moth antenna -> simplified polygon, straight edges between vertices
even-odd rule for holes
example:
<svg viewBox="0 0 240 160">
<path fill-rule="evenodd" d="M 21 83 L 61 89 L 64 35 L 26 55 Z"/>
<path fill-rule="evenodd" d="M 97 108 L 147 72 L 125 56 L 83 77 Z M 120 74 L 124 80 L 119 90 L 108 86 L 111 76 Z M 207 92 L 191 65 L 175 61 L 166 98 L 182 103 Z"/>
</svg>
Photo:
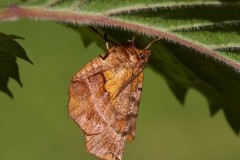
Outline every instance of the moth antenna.
<svg viewBox="0 0 240 160">
<path fill-rule="evenodd" d="M 146 49 L 150 49 L 148 48 L 154 43 L 162 39 L 162 37 L 158 37 L 160 38 L 155 39 L 150 42 L 146 48 Z"/>
</svg>

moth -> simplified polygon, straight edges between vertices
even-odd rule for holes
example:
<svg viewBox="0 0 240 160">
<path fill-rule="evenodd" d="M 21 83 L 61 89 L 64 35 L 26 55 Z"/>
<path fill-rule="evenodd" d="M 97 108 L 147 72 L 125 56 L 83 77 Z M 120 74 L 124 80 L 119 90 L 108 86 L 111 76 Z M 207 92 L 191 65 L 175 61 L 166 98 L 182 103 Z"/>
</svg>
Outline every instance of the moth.
<svg viewBox="0 0 240 160">
<path fill-rule="evenodd" d="M 143 49 L 138 49 L 135 45 L 133 40 L 122 44 L 114 45 L 110 48 L 108 48 L 108 43 L 106 42 L 108 50 L 106 54 L 101 55 L 91 61 L 76 73 L 73 77 L 69 87 L 69 102 L 68 107 L 69 111 L 69 115 L 78 125 L 82 130 L 85 136 L 86 142 L 86 148 L 88 152 L 104 160 L 121 160 L 126 140 L 131 141 L 135 138 L 136 130 L 136 121 L 143 82 L 143 71 L 151 53 L 149 49 L 150 45 L 161 38 L 158 38 L 149 43 L 149 45 Z"/>
</svg>

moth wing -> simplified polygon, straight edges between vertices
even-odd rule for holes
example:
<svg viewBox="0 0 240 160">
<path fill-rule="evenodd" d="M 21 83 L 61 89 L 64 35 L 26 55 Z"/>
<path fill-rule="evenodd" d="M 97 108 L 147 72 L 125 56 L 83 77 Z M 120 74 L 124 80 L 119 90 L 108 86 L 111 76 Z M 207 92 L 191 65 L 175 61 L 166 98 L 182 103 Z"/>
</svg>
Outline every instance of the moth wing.
<svg viewBox="0 0 240 160">
<path fill-rule="evenodd" d="M 136 121 L 138 113 L 140 100 L 141 95 L 142 91 L 143 81 L 144 76 L 143 71 L 135 80 L 137 84 L 137 88 L 134 93 L 135 98 L 131 100 L 135 101 L 133 102 L 133 106 L 132 117 L 131 117 L 129 129 L 127 135 L 127 140 L 130 141 L 134 140 L 136 133 Z"/>
<path fill-rule="evenodd" d="M 121 160 L 126 138 L 127 137 L 133 137 L 133 133 L 135 133 L 136 120 L 132 119 L 133 112 L 137 112 L 138 105 L 141 92 L 141 88 L 139 91 L 139 86 L 142 86 L 143 74 L 140 70 L 140 74 L 135 73 L 137 67 L 130 68 L 132 67 L 126 68 L 125 65 L 113 65 L 104 63 L 101 58 L 97 58 L 89 63 L 74 76 L 69 87 L 69 115 L 80 127 L 84 131 L 86 140 L 86 147 L 88 151 L 102 159 L 109 160 Z"/>
<path fill-rule="evenodd" d="M 102 132 L 110 122 L 114 106 L 112 99 L 114 99 L 118 95 L 123 85 L 125 88 L 125 83 L 128 83 L 129 79 L 131 79 L 131 68 L 129 72 L 129 70 L 123 66 L 117 66 L 106 63 L 102 59 L 98 57 L 89 63 L 74 76 L 70 84 L 69 89 L 69 102 L 68 107 L 69 111 L 69 115 L 80 127 L 85 133 L 89 135 L 94 134 L 98 134 Z"/>
<path fill-rule="evenodd" d="M 69 102 L 68 107 L 69 111 L 69 115 L 80 127 L 85 133 L 90 135 L 93 134 L 99 134 L 105 129 L 108 124 L 110 120 L 110 116 L 108 111 L 114 110 L 109 102 L 109 97 L 107 92 L 105 91 L 104 86 L 106 82 L 104 75 L 102 73 L 109 67 L 103 67 L 104 65 L 101 58 L 97 58 L 90 62 L 74 76 L 70 84 L 69 89 Z"/>
<path fill-rule="evenodd" d="M 126 139 L 129 136 L 135 135 L 136 116 L 134 120 L 132 116 L 136 112 L 138 107 L 141 90 L 142 83 L 143 77 L 143 72 L 137 78 L 132 81 L 125 87 L 118 94 L 111 103 L 114 104 L 113 117 L 110 123 L 111 123 L 102 133 L 95 135 L 85 135 L 87 141 L 86 146 L 88 151 L 93 154 L 105 160 L 121 160 L 123 152 Z"/>
</svg>

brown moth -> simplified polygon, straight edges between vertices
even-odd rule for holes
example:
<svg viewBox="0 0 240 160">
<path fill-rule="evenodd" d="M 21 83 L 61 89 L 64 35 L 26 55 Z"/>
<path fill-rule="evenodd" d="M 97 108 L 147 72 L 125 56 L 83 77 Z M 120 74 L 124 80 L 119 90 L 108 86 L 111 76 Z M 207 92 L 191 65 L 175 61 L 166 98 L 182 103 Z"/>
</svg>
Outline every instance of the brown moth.
<svg viewBox="0 0 240 160">
<path fill-rule="evenodd" d="M 148 49 L 151 44 L 160 39 L 160 37 L 150 43 L 146 48 L 142 49 L 136 48 L 133 41 L 130 41 L 124 44 L 118 45 L 114 45 L 109 49 L 107 53 L 96 58 L 91 61 L 76 74 L 73 77 L 69 87 L 69 102 L 68 107 L 69 111 L 69 115 L 79 126 L 83 130 L 86 140 L 86 147 L 87 151 L 101 159 L 106 160 L 121 160 L 126 140 L 131 141 L 134 139 L 136 130 L 136 120 L 142 88 L 143 80 L 143 70 L 151 53 L 152 52 Z"/>
</svg>

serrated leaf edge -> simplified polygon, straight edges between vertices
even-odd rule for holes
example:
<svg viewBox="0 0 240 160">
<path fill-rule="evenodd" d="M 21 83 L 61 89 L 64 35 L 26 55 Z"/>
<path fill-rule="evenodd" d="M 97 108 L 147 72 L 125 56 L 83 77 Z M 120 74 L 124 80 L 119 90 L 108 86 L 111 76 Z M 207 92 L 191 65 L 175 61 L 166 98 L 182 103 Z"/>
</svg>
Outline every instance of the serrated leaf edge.
<svg viewBox="0 0 240 160">
<path fill-rule="evenodd" d="M 123 20 L 118 18 L 108 17 L 104 15 L 98 14 L 90 14 L 77 12 L 73 11 L 59 10 L 55 10 L 38 7 L 26 7 L 14 5 L 6 9 L 0 10 L 0 20 L 6 20 L 14 18 L 23 18 L 40 19 L 60 21 L 71 23 L 83 24 L 88 25 L 105 26 L 123 29 L 141 33 L 151 36 L 161 37 L 167 41 L 180 44 L 181 45 L 195 50 L 199 53 L 205 55 L 208 57 L 212 57 L 217 60 L 221 62 L 226 64 L 234 69 L 235 71 L 240 72 L 240 63 L 234 61 L 229 58 L 222 55 L 202 44 L 189 40 L 184 37 L 182 37 L 164 30 L 154 28 L 149 26 Z"/>
</svg>

